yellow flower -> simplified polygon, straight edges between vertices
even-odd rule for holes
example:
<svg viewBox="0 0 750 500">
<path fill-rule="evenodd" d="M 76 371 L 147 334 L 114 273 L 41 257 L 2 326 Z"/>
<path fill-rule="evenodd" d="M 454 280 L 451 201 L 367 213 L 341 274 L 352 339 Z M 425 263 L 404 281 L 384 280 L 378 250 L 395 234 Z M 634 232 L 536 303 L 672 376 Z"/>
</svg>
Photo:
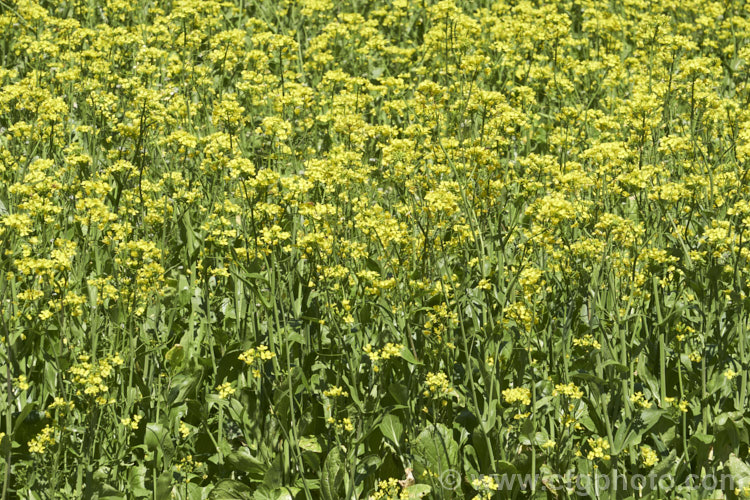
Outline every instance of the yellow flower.
<svg viewBox="0 0 750 500">
<path fill-rule="evenodd" d="M 474 489 L 484 492 L 497 491 L 499 486 L 495 479 L 491 476 L 487 475 L 484 475 L 480 478 L 476 478 L 472 481 L 472 485 Z"/>
<path fill-rule="evenodd" d="M 235 393 L 235 390 L 228 381 L 216 387 L 219 394 L 219 398 L 226 399 Z"/>
<path fill-rule="evenodd" d="M 180 421 L 179 431 L 183 439 L 187 438 L 190 434 L 190 429 L 188 425 L 183 421 Z"/>
<path fill-rule="evenodd" d="M 15 384 L 18 389 L 24 391 L 24 390 L 28 390 L 30 386 L 29 385 L 27 381 L 27 377 L 24 375 L 19 375 L 19 377 L 15 380 Z"/>
<path fill-rule="evenodd" d="M 434 373 L 430 372 L 426 375 L 425 383 L 427 387 L 423 394 L 425 397 L 442 398 L 453 394 L 454 392 L 449 382 L 447 376 L 441 372 Z"/>
<path fill-rule="evenodd" d="M 590 334 L 586 334 L 581 338 L 574 338 L 572 341 L 573 345 L 577 347 L 591 348 L 597 350 L 601 350 L 601 344 Z"/>
<path fill-rule="evenodd" d="M 43 454 L 48 445 L 54 445 L 56 442 L 53 436 L 54 429 L 47 424 L 28 444 L 29 452 Z"/>
<path fill-rule="evenodd" d="M 506 403 L 511 404 L 519 403 L 523 405 L 529 405 L 531 402 L 531 392 L 528 388 L 521 387 L 517 388 L 509 388 L 502 391 L 502 394 Z"/>
<path fill-rule="evenodd" d="M 659 462 L 658 454 L 651 448 L 647 445 L 642 445 L 640 449 L 643 463 L 646 467 L 652 467 Z"/>
<path fill-rule="evenodd" d="M 609 442 L 603 438 L 595 438 L 597 439 L 588 438 L 587 442 L 589 446 L 590 450 L 587 455 L 588 460 L 593 460 L 599 458 L 606 460 L 610 460 L 610 455 L 605 453 L 610 447 Z"/>
<path fill-rule="evenodd" d="M 239 355 L 239 359 L 249 365 L 253 364 L 254 360 L 269 360 L 275 357 L 275 353 L 271 352 L 266 345 L 261 345 L 256 348 L 251 348 L 245 351 Z"/>
<path fill-rule="evenodd" d="M 363 349 L 365 353 L 372 362 L 373 371 L 378 372 L 380 368 L 378 364 L 379 360 L 387 360 L 399 356 L 404 346 L 400 344 L 386 343 L 382 349 L 378 350 L 373 349 L 372 345 L 368 343 Z"/>
<path fill-rule="evenodd" d="M 647 409 L 652 407 L 652 403 L 647 400 L 646 399 L 642 392 L 638 391 L 630 396 L 630 401 L 635 404 L 641 407 Z"/>
<path fill-rule="evenodd" d="M 34 226 L 31 217 L 27 214 L 7 214 L 2 219 L 2 223 L 3 225 L 16 231 L 19 236 L 23 237 L 30 234 Z"/>
<path fill-rule="evenodd" d="M 343 426 L 346 431 L 350 432 L 354 430 L 353 424 L 349 418 L 343 418 L 342 421 Z"/>
<path fill-rule="evenodd" d="M 73 401 L 66 402 L 62 397 L 56 397 L 53 402 L 49 405 L 47 409 L 50 410 L 57 408 L 60 408 L 61 410 L 72 409 L 76 406 Z"/>
<path fill-rule="evenodd" d="M 579 387 L 572 383 L 567 384 L 559 384 L 555 386 L 555 390 L 553 391 L 553 395 L 557 395 L 561 394 L 566 396 L 572 399 L 580 399 L 583 397 L 583 393 Z"/>
<path fill-rule="evenodd" d="M 143 416 L 135 414 L 131 417 L 121 418 L 121 424 L 133 430 L 137 430 L 139 426 L 139 422 L 142 420 Z"/>
<path fill-rule="evenodd" d="M 349 392 L 345 391 L 344 391 L 342 387 L 335 386 L 323 392 L 324 396 L 332 398 L 339 397 L 347 397 Z"/>
</svg>

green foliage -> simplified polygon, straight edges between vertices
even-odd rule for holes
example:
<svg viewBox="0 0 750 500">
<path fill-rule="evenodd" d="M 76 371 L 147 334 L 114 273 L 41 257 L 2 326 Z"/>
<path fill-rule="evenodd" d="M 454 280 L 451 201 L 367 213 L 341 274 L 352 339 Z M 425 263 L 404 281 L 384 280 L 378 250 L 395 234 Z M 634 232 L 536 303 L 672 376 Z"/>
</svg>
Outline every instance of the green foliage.
<svg viewBox="0 0 750 500">
<path fill-rule="evenodd" d="M 742 498 L 750 496 L 748 391 L 750 258 L 750 15 L 745 2 L 685 1 L 470 1 L 194 0 L 154 1 L 1 0 L 0 13 L 0 498 L 306 499 L 393 498 Z M 625 477 L 625 483 L 583 481 L 603 475 Z"/>
</svg>

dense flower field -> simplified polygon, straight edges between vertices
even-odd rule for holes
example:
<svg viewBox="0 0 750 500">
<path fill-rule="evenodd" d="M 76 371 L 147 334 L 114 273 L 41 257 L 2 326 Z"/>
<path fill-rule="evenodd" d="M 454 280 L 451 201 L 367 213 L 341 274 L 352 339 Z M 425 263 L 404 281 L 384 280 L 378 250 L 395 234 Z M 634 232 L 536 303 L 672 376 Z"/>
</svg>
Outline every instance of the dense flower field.
<svg viewBox="0 0 750 500">
<path fill-rule="evenodd" d="M 273 499 L 426 498 L 739 498 L 750 493 L 748 392 L 750 279 L 750 8 L 744 1 L 672 0 L 555 1 L 259 0 L 1 0 L 0 13 L 0 499 L 85 498 Z M 600 474 L 638 479 L 607 484 L 580 479 Z M 502 482 L 523 475 L 539 478 L 527 484 Z"/>
</svg>

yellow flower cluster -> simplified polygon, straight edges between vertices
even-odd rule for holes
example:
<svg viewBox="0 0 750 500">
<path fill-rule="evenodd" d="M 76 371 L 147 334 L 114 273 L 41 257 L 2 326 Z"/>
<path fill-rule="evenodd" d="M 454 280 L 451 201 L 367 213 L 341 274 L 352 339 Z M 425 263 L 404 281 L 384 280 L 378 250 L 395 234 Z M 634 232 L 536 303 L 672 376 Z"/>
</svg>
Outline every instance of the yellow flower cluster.
<svg viewBox="0 0 750 500">
<path fill-rule="evenodd" d="M 373 349 L 371 344 L 366 344 L 363 350 L 372 363 L 373 371 L 378 372 L 380 368 L 379 367 L 378 362 L 382 360 L 387 360 L 399 356 L 404 347 L 402 344 L 394 344 L 389 342 L 384 345 L 382 349 L 378 350 Z"/>
<path fill-rule="evenodd" d="M 180 421 L 179 430 L 180 436 L 184 439 L 188 437 L 190 435 L 191 431 L 190 427 L 183 421 Z"/>
<path fill-rule="evenodd" d="M 49 445 L 50 446 L 56 444 L 56 441 L 54 435 L 54 429 L 47 424 L 28 444 L 29 452 L 34 453 L 43 454 Z"/>
<path fill-rule="evenodd" d="M 557 445 L 556 441 L 550 439 L 541 444 L 540 446 L 545 449 L 549 449 L 553 448 Z"/>
<path fill-rule="evenodd" d="M 531 392 L 528 388 L 522 387 L 516 388 L 508 388 L 502 391 L 503 397 L 506 403 L 510 404 L 514 404 L 529 405 L 531 402 Z"/>
<path fill-rule="evenodd" d="M 349 393 L 339 386 L 335 386 L 328 389 L 323 392 L 324 396 L 331 398 L 342 397 L 347 397 Z"/>
<path fill-rule="evenodd" d="M 72 401 L 65 401 L 64 398 L 56 397 L 52 403 L 47 407 L 47 411 L 48 410 L 58 409 L 62 411 L 69 411 L 75 409 L 75 403 Z"/>
<path fill-rule="evenodd" d="M 560 384 L 556 385 L 552 395 L 559 395 L 561 394 L 569 398 L 574 399 L 581 399 L 583 396 L 583 392 L 579 387 L 572 383 L 566 384 Z"/>
<path fill-rule="evenodd" d="M 28 390 L 30 386 L 25 375 L 20 375 L 15 379 L 14 380 L 14 386 L 20 390 L 22 391 L 27 390 Z"/>
<path fill-rule="evenodd" d="M 426 397 L 430 397 L 438 399 L 444 398 L 455 393 L 445 373 L 441 372 L 429 372 L 426 376 L 425 380 L 426 390 L 422 393 Z"/>
<path fill-rule="evenodd" d="M 589 448 L 589 451 L 587 455 L 587 459 L 592 461 L 596 459 L 610 460 L 610 456 L 607 452 L 610 448 L 610 444 L 606 439 L 598 437 L 599 438 L 591 438 L 587 439 L 587 443 Z"/>
<path fill-rule="evenodd" d="M 639 391 L 632 394 L 629 399 L 634 404 L 642 408 L 646 409 L 651 408 L 652 404 L 650 401 L 648 401 L 642 392 Z"/>
<path fill-rule="evenodd" d="M 369 497 L 369 500 L 406 500 L 410 498 L 409 493 L 406 489 L 401 487 L 400 480 L 393 478 L 388 478 L 390 479 L 378 481 L 375 492 Z"/>
<path fill-rule="evenodd" d="M 578 347 L 595 349 L 596 350 L 601 350 L 601 344 L 590 334 L 586 334 L 580 338 L 573 338 L 572 342 L 574 346 Z"/>
<path fill-rule="evenodd" d="M 268 347 L 264 345 L 261 345 L 256 348 L 251 348 L 245 351 L 239 355 L 239 359 L 249 365 L 253 363 L 256 359 L 259 360 L 269 360 L 275 357 L 275 353 L 269 351 Z"/>
<path fill-rule="evenodd" d="M 218 394 L 221 399 L 227 399 L 237 391 L 233 388 L 231 382 L 225 382 L 216 387 Z"/>
<path fill-rule="evenodd" d="M 271 352 L 267 345 L 260 345 L 256 348 L 250 348 L 239 355 L 239 359 L 248 365 L 253 365 L 256 360 L 265 361 L 275 358 L 275 353 Z M 253 368 L 252 373 L 254 378 L 260 378 L 261 374 L 259 368 Z"/>
<path fill-rule="evenodd" d="M 137 430 L 140 422 L 144 416 L 136 414 L 131 417 L 125 417 L 120 419 L 120 423 L 127 428 L 133 430 Z"/>
<path fill-rule="evenodd" d="M 652 448 L 647 445 L 640 446 L 641 456 L 644 466 L 651 468 L 659 462 L 659 458 L 657 453 Z"/>
<path fill-rule="evenodd" d="M 109 380 L 115 373 L 115 369 L 123 364 L 124 360 L 117 354 L 99 360 L 95 363 L 90 362 L 90 355 L 80 355 L 78 358 L 78 363 L 69 368 L 68 372 L 71 376 L 71 381 L 76 388 L 76 395 L 80 396 L 83 395 L 92 397 L 97 404 L 103 405 L 113 401 L 105 396 L 109 389 L 108 384 Z"/>
<path fill-rule="evenodd" d="M 479 494 L 477 498 L 480 498 L 486 500 L 490 500 L 495 494 L 495 492 L 500 488 L 494 477 L 488 475 L 484 475 L 479 478 L 472 479 L 472 486 Z"/>
<path fill-rule="evenodd" d="M 194 459 L 193 455 L 189 454 L 179 460 L 174 466 L 175 471 L 185 475 L 198 473 L 200 477 L 199 471 L 205 468 L 205 463 L 198 461 Z M 189 482 L 191 478 L 185 477 L 185 482 Z"/>
<path fill-rule="evenodd" d="M 342 429 L 348 432 L 354 432 L 354 426 L 350 418 L 346 417 L 338 420 L 330 416 L 327 420 L 328 424 L 334 426 L 335 430 L 340 432 Z"/>
</svg>

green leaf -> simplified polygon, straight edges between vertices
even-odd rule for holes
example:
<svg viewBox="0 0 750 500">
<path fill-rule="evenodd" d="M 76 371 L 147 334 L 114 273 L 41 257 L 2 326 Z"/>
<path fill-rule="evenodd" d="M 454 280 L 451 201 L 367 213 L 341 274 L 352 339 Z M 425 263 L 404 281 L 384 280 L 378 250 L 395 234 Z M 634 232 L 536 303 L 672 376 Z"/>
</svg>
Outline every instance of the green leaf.
<svg viewBox="0 0 750 500">
<path fill-rule="evenodd" d="M 403 347 L 399 354 L 401 358 L 414 365 L 422 365 L 423 363 L 417 360 L 412 353 L 408 348 L 409 347 Z"/>
<path fill-rule="evenodd" d="M 329 452 L 324 464 L 321 475 L 321 492 L 324 500 L 337 500 L 344 497 L 343 490 L 345 470 L 345 457 L 342 451 L 337 446 Z"/>
<path fill-rule="evenodd" d="M 253 494 L 253 500 L 293 500 L 297 494 L 301 491 L 301 488 L 296 487 L 292 487 L 270 488 L 262 484 Z"/>
<path fill-rule="evenodd" d="M 385 438 L 389 440 L 398 448 L 400 445 L 400 441 L 403 431 L 403 427 L 398 417 L 390 414 L 385 416 L 379 425 L 379 428 Z"/>
<path fill-rule="evenodd" d="M 452 437 L 452 433 L 444 424 L 435 424 L 433 427 L 423 430 L 417 437 L 414 443 L 415 464 L 415 477 L 421 477 L 426 470 L 434 477 L 440 478 L 445 474 L 451 474 L 458 470 L 458 445 Z M 440 481 L 436 482 L 442 489 L 449 490 Z"/>
<path fill-rule="evenodd" d="M 614 360 L 608 360 L 601 364 L 601 368 L 605 368 L 610 366 L 622 374 L 627 374 L 631 371 L 627 366 L 617 362 Z"/>
<path fill-rule="evenodd" d="M 726 464 L 734 480 L 735 486 L 741 489 L 747 486 L 750 486 L 750 466 L 744 461 L 740 459 L 733 453 L 729 457 Z"/>
<path fill-rule="evenodd" d="M 238 471 L 244 472 L 257 479 L 261 479 L 268 469 L 268 465 L 252 455 L 247 447 L 243 447 L 232 452 L 225 457 L 227 465 L 231 468 Z"/>
<path fill-rule="evenodd" d="M 427 496 L 432 490 L 431 486 L 424 484 L 416 484 L 409 486 L 405 489 L 407 493 L 409 500 L 415 499 L 420 499 Z"/>
<path fill-rule="evenodd" d="M 309 451 L 316 453 L 322 453 L 322 447 L 320 438 L 316 436 L 303 436 L 298 439 L 298 444 L 301 449 Z"/>
<path fill-rule="evenodd" d="M 175 376 L 171 382 L 167 400 L 170 405 L 176 405 L 183 402 L 190 397 L 198 385 L 200 378 L 199 372 L 190 374 L 182 373 Z"/>
<path fill-rule="evenodd" d="M 27 422 L 27 417 L 37 405 L 36 401 L 30 403 L 26 404 L 18 415 L 14 415 L 13 418 L 15 421 L 13 432 L 15 434 L 19 429 L 23 425 L 31 422 Z M 34 420 L 30 418 L 29 421 Z"/>
<path fill-rule="evenodd" d="M 463 469 L 469 477 L 477 477 L 482 469 L 477 453 L 475 449 L 472 445 L 466 445 L 463 449 Z"/>
<path fill-rule="evenodd" d="M 498 460 L 494 463 L 498 474 L 503 475 L 503 474 L 508 475 L 514 475 L 518 474 L 517 468 L 511 463 L 507 461 L 502 460 Z"/>
<path fill-rule="evenodd" d="M 166 462 L 169 462 L 174 452 L 174 445 L 167 429 L 162 424 L 156 423 L 148 423 L 146 426 L 146 430 L 144 438 L 144 442 L 150 451 L 160 451 L 164 456 Z"/>
<path fill-rule="evenodd" d="M 263 480 L 264 485 L 270 488 L 277 488 L 283 486 L 284 466 L 282 460 L 283 456 L 282 453 L 277 453 L 271 465 L 265 473 Z"/>
<path fill-rule="evenodd" d="M 184 347 L 180 344 L 176 344 L 171 348 L 169 349 L 165 355 L 165 360 L 167 365 L 173 370 L 177 370 L 180 366 L 185 356 Z"/>
<path fill-rule="evenodd" d="M 172 472 L 166 471 L 160 475 L 156 481 L 155 488 L 155 498 L 170 498 L 172 490 Z"/>
<path fill-rule="evenodd" d="M 208 497 L 208 500 L 248 500 L 254 498 L 251 489 L 246 485 L 238 481 L 226 479 L 218 483 L 211 491 Z"/>
<path fill-rule="evenodd" d="M 643 433 L 647 432 L 666 414 L 665 410 L 657 408 L 649 408 L 643 410 L 640 417 L 645 427 L 642 429 Z"/>
<path fill-rule="evenodd" d="M 136 498 L 150 497 L 151 493 L 150 491 L 146 489 L 145 484 L 146 477 L 148 470 L 144 465 L 138 465 L 128 468 L 128 484 L 130 489 L 130 493 Z"/>
<path fill-rule="evenodd" d="M 394 399 L 398 404 L 402 405 L 407 406 L 409 402 L 409 391 L 407 387 L 402 384 L 394 382 L 390 384 L 388 388 L 388 392 Z"/>
<path fill-rule="evenodd" d="M 632 422 L 629 426 L 620 425 L 615 433 L 613 445 L 613 454 L 619 454 L 624 449 L 637 444 L 641 443 L 641 434 L 633 431 Z"/>
</svg>

